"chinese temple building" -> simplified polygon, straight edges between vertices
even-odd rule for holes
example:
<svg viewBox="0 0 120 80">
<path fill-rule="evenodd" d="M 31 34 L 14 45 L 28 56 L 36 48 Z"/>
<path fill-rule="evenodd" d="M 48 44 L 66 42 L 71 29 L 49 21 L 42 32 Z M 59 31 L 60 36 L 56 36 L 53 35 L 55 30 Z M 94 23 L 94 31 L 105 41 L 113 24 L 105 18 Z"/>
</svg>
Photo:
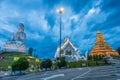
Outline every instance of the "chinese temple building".
<svg viewBox="0 0 120 80">
<path fill-rule="evenodd" d="M 61 45 L 61 55 L 60 53 L 60 46 L 58 47 L 56 51 L 55 56 L 56 59 L 60 57 L 61 56 L 61 57 L 65 57 L 65 60 L 68 61 L 78 61 L 80 59 L 80 55 L 78 53 L 77 55 L 77 51 L 76 53 L 77 49 L 73 44 L 67 36 L 64 41 Z"/>
<path fill-rule="evenodd" d="M 18 27 L 18 30 L 16 34 L 15 33 L 15 36 L 13 32 L 12 35 L 11 40 L 6 41 L 4 45 L 2 47 L 2 51 L 7 52 L 26 52 L 26 48 L 25 43 L 26 39 L 26 35 L 24 31 L 24 26 L 21 22 Z"/>
<path fill-rule="evenodd" d="M 113 48 L 109 46 L 102 35 L 103 34 L 99 31 L 101 30 L 98 30 L 96 38 L 96 42 L 89 55 L 93 55 L 91 56 L 95 55 L 99 55 L 110 56 L 114 55 L 115 56 L 119 55 L 116 51 L 112 49 Z"/>
</svg>

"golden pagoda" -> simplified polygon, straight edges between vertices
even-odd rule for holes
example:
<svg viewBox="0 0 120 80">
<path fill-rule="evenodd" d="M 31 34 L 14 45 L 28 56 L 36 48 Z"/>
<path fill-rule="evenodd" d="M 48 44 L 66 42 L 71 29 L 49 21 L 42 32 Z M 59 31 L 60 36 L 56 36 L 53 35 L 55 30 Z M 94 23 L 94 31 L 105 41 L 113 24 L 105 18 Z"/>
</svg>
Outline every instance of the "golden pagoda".
<svg viewBox="0 0 120 80">
<path fill-rule="evenodd" d="M 115 56 L 120 55 L 112 49 L 106 42 L 101 33 L 100 30 L 98 30 L 96 38 L 96 42 L 90 53 L 90 55 L 93 55 L 91 56 L 96 55 L 103 55 L 107 56 L 108 55 L 114 55 Z"/>
</svg>

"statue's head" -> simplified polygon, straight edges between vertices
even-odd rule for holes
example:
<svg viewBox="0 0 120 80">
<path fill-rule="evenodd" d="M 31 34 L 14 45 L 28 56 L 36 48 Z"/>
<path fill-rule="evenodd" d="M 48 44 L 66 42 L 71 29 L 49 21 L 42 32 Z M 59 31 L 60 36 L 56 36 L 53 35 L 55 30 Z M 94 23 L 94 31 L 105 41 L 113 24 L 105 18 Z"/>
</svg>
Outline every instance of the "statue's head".
<svg viewBox="0 0 120 80">
<path fill-rule="evenodd" d="M 24 24 L 23 23 L 19 23 L 18 31 L 20 32 L 24 32 Z"/>
</svg>

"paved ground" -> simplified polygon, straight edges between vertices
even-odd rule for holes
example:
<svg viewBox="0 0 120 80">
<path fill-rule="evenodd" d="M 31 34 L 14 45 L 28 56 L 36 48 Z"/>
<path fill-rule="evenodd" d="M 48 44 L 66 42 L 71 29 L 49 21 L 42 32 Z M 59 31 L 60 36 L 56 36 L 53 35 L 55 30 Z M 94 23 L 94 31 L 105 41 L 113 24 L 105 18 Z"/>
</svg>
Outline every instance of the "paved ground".
<svg viewBox="0 0 120 80">
<path fill-rule="evenodd" d="M 58 70 L 52 71 L 43 72 L 35 73 L 30 74 L 21 76 L 10 76 L 2 78 L 0 78 L 0 80 L 120 80 L 120 73 L 116 72 L 118 71 L 118 68 L 116 68 L 113 66 L 102 66 L 100 67 L 91 67 L 81 68 L 65 69 Z"/>
<path fill-rule="evenodd" d="M 5 72 L 0 71 L 0 77 L 1 77 L 5 75 L 9 75 L 11 73 L 8 71 L 3 71 Z"/>
</svg>

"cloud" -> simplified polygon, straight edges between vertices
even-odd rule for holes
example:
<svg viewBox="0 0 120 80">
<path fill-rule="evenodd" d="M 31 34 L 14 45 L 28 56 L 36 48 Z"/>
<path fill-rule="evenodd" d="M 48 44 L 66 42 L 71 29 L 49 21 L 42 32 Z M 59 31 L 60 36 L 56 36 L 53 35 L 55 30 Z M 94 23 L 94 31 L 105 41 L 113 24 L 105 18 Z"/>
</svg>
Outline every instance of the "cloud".
<svg viewBox="0 0 120 80">
<path fill-rule="evenodd" d="M 15 0 L 12 2 L 7 0 L 0 1 L 0 12 L 1 10 L 0 17 L 0 37 L 2 41 L 0 41 L 0 46 L 4 40 L 10 39 L 11 32 L 17 32 L 17 28 L 19 23 L 20 22 L 24 23 L 25 27 L 25 32 L 27 35 L 27 47 L 31 47 L 37 48 L 37 53 L 43 58 L 48 58 L 53 56 L 57 47 L 59 44 L 59 36 L 60 38 L 59 29 L 59 15 L 56 11 L 57 8 L 61 7 L 61 6 L 65 8 L 65 11 L 63 15 L 62 13 L 62 26 L 61 24 L 62 30 L 62 42 L 66 36 L 69 36 L 74 45 L 81 51 L 85 50 L 89 48 L 89 50 L 94 46 L 96 34 L 98 29 L 100 29 L 103 34 L 103 35 L 108 43 L 109 44 L 116 48 L 119 44 L 119 40 L 118 38 L 120 33 L 119 31 L 120 25 L 119 23 L 120 19 L 119 12 L 120 14 L 119 2 L 115 3 L 116 1 L 111 0 L 107 1 L 101 0 L 85 0 L 87 1 L 82 0 L 78 1 L 79 0 L 52 0 L 54 1 L 48 0 L 39 0 L 33 1 L 35 0 L 29 1 L 27 0 L 23 1 L 19 1 Z M 118 42 L 118 44 L 114 43 Z M 43 54 L 46 53 L 46 55 Z"/>
<path fill-rule="evenodd" d="M 44 38 L 44 36 L 39 34 L 40 33 L 32 33 L 28 32 L 26 33 L 30 35 L 27 35 L 27 39 L 34 40 L 43 40 Z"/>
<path fill-rule="evenodd" d="M 18 29 L 14 26 L 16 25 L 14 25 L 7 23 L 0 22 L 0 27 L 1 25 L 0 29 L 0 33 L 1 31 L 3 34 L 3 31 L 13 32 L 17 30 Z"/>
<path fill-rule="evenodd" d="M 20 13 L 19 15 L 18 10 L 14 5 L 12 5 L 5 1 L 4 1 L 0 3 L 0 11 L 1 11 L 0 15 L 0 19 L 3 20 L 9 21 L 10 20 L 13 18 L 15 18 L 19 17 Z"/>
<path fill-rule="evenodd" d="M 90 8 L 87 7 L 89 6 L 85 6 L 85 8 L 81 9 L 79 13 L 77 14 L 73 14 L 75 13 L 71 10 L 73 9 L 69 7 L 65 7 L 65 10 L 68 10 L 64 12 L 66 12 L 68 13 L 64 15 L 63 13 L 62 31 L 62 34 L 63 40 L 65 36 L 67 36 L 71 37 L 71 39 L 76 46 L 80 49 L 82 50 L 83 49 L 87 49 L 87 45 L 89 47 L 90 49 L 93 45 L 95 40 L 96 34 L 97 31 L 94 31 L 92 30 L 94 29 L 96 25 L 95 24 L 100 24 L 105 22 L 107 17 L 111 14 L 109 13 L 105 13 L 101 11 L 101 7 L 102 1 L 98 0 L 100 1 L 97 1 L 93 2 L 92 7 Z M 59 38 L 59 25 L 55 25 L 53 29 L 54 34 L 55 32 L 53 39 L 57 40 L 58 42 Z M 97 30 L 102 26 L 97 25 Z M 56 22 L 56 24 L 59 24 L 59 22 Z M 89 34 L 89 37 L 85 35 Z M 86 43 L 88 43 L 90 44 L 87 44 Z M 89 38 L 89 42 L 88 40 Z M 83 45 L 85 45 L 86 44 L 86 45 L 86 46 Z M 88 11 L 85 11 L 86 10 Z M 73 24 L 75 25 L 72 25 Z"/>
<path fill-rule="evenodd" d="M 30 23 L 31 28 L 37 31 L 41 31 L 45 33 L 47 33 L 49 31 L 50 27 L 48 23 L 45 18 L 45 15 L 41 14 L 41 12 L 34 11 L 30 11 L 27 18 L 29 25 Z"/>
</svg>

